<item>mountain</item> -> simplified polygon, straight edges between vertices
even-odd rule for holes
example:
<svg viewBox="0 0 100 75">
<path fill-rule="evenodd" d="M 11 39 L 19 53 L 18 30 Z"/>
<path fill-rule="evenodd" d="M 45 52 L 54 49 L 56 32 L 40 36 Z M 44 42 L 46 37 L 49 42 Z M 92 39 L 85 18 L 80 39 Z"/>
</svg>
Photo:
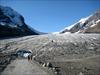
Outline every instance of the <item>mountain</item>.
<svg viewBox="0 0 100 75">
<path fill-rule="evenodd" d="M 12 9 L 13 8 L 8 7 L 0 6 L 0 37 L 5 36 L 18 36 L 33 35 L 37 35 L 41 34 L 41 33 L 30 27 L 25 23 L 24 18 L 24 17 Z"/>
<path fill-rule="evenodd" d="M 85 18 L 80 19 L 78 22 L 70 26 L 65 28 L 65 29 L 60 32 L 61 33 L 65 33 L 69 32 L 74 33 L 100 33 L 100 10 L 97 11 L 93 14 Z"/>
</svg>

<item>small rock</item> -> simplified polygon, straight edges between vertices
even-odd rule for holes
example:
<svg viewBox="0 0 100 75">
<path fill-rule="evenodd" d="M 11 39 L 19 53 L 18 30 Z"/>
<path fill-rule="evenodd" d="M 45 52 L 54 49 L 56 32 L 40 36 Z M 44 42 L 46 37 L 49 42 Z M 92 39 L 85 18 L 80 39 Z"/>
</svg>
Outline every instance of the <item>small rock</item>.
<svg viewBox="0 0 100 75">
<path fill-rule="evenodd" d="M 46 64 L 45 63 L 41 66 L 46 67 Z"/>
<path fill-rule="evenodd" d="M 84 75 L 81 71 L 79 74 L 80 75 Z"/>
</svg>

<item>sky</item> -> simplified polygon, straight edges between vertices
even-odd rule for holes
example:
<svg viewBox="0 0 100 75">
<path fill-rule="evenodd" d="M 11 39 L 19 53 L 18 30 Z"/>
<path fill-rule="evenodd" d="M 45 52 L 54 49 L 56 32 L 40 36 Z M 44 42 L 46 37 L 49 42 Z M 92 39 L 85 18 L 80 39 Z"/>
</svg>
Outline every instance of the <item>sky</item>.
<svg viewBox="0 0 100 75">
<path fill-rule="evenodd" d="M 66 27 L 69 26 L 73 24 L 82 18 L 86 17 L 94 13 L 96 10 L 100 9 L 100 0 L 0 0 L 0 5 L 7 6 L 8 6 L 12 8 L 19 13 L 25 18 L 25 23 L 29 25 L 31 27 L 39 31 L 43 32 L 47 32 L 47 33 L 60 31 Z"/>
</svg>

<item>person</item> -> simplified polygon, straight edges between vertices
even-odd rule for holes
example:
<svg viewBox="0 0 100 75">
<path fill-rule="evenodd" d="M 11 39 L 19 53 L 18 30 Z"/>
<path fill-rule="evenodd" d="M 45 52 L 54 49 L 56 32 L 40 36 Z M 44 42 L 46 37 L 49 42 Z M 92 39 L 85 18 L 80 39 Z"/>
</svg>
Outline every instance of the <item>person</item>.
<svg viewBox="0 0 100 75">
<path fill-rule="evenodd" d="M 33 56 L 31 55 L 33 54 L 29 54 L 28 57 L 28 62 L 30 60 L 31 61 Z"/>
<path fill-rule="evenodd" d="M 32 60 L 32 56 L 33 58 L 32 53 L 30 56 L 30 60 Z"/>
<path fill-rule="evenodd" d="M 30 59 L 30 55 L 28 55 L 28 62 Z"/>
</svg>

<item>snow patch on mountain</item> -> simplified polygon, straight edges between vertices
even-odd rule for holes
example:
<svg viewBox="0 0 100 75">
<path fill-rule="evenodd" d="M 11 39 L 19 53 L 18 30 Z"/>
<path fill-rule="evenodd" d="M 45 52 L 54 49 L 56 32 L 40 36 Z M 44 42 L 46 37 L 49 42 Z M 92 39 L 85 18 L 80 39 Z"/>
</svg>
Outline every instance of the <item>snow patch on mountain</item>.
<svg viewBox="0 0 100 75">
<path fill-rule="evenodd" d="M 12 22 L 9 22 L 12 24 L 13 21 L 13 25 L 18 25 L 22 26 L 23 24 L 22 19 L 21 21 L 21 16 L 15 11 L 9 7 L 6 7 L 0 6 L 1 11 L 2 9 L 3 14 L 9 17 Z"/>
<path fill-rule="evenodd" d="M 84 18 L 81 18 L 79 21 L 82 26 L 92 15 L 89 16 Z"/>
<path fill-rule="evenodd" d="M 64 29 L 70 30 L 73 26 L 74 26 L 78 23 L 76 23 L 74 24 L 69 26 Z"/>
<path fill-rule="evenodd" d="M 99 24 L 100 20 L 97 20 L 96 23 L 95 23 L 89 27 L 93 27 L 97 25 L 98 22 Z"/>
</svg>

